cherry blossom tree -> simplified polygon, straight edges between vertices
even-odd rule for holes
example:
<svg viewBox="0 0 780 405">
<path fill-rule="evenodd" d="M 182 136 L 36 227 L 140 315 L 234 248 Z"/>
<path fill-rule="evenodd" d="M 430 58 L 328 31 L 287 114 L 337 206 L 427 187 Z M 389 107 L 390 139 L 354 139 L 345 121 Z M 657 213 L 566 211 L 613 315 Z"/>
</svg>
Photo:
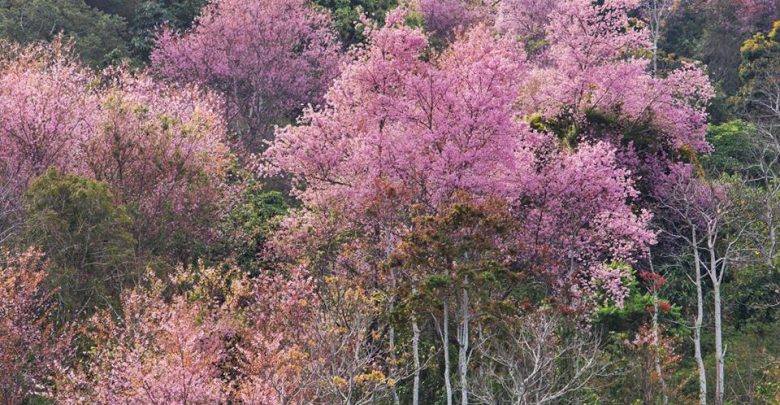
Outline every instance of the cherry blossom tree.
<svg viewBox="0 0 780 405">
<path fill-rule="evenodd" d="M 702 66 L 685 62 L 677 69 L 662 74 L 657 71 L 656 54 L 657 43 L 664 20 L 678 6 L 676 1 L 643 2 L 638 0 L 610 0 L 599 2 L 576 0 L 541 2 L 534 0 L 505 0 L 483 10 L 481 18 L 463 22 L 462 29 L 480 21 L 493 22 L 495 30 L 522 43 L 528 53 L 528 71 L 519 90 L 518 111 L 521 116 L 535 117 L 537 129 L 542 127 L 573 145 L 581 141 L 605 140 L 613 144 L 619 151 L 621 163 L 632 169 L 634 179 L 650 183 L 659 171 L 652 166 L 664 165 L 682 149 L 700 152 L 708 152 L 709 146 L 705 140 L 707 114 L 706 107 L 715 94 Z M 468 10 L 471 5 L 468 1 L 432 1 L 431 5 L 420 3 L 421 10 Z"/>
<path fill-rule="evenodd" d="M 459 31 L 467 29 L 471 26 L 480 21 L 486 21 L 491 17 L 490 6 L 480 1 L 446 0 L 418 0 L 416 5 L 423 18 L 424 25 L 427 30 L 439 36 L 450 38 Z"/>
<path fill-rule="evenodd" d="M 299 271 L 289 277 L 278 275 L 264 275 L 245 287 L 247 291 L 237 296 L 243 295 L 254 303 L 245 311 L 248 319 L 246 328 L 242 329 L 245 342 L 239 347 L 243 358 L 239 367 L 243 376 L 236 395 L 247 403 L 257 403 L 280 404 L 295 403 L 312 397 L 315 388 L 316 378 L 311 371 L 311 367 L 316 358 L 311 354 L 310 325 L 320 301 L 314 292 L 312 280 Z"/>
<path fill-rule="evenodd" d="M 389 236 L 369 244 L 379 247 L 378 255 L 387 257 L 400 232 L 402 236 L 410 222 L 392 213 L 418 205 L 435 214 L 460 193 L 505 200 L 525 228 L 515 242 L 525 247 L 513 260 L 541 266 L 553 288 L 571 295 L 573 306 L 588 306 L 590 296 L 603 287 L 618 299 L 625 293 L 620 286 L 621 275 L 602 265 L 606 260 L 633 259 L 654 237 L 645 227 L 650 214 L 635 215 L 628 203 L 638 195 L 629 178 L 630 172 L 617 166 L 615 150 L 605 142 L 587 143 L 574 150 L 561 145 L 553 134 L 532 130 L 530 124 L 518 119 L 515 102 L 529 73 L 522 45 L 510 38 L 493 36 L 485 26 L 473 28 L 440 54 L 429 60 L 419 58 L 429 44 L 422 32 L 403 25 L 404 12 L 398 11 L 387 16 L 387 25 L 370 32 L 370 44 L 343 73 L 326 96 L 327 103 L 322 109 L 307 109 L 300 125 L 283 128 L 266 153 L 269 173 L 290 173 L 301 188 L 295 192 L 304 202 L 308 219 L 319 214 L 338 212 L 338 221 L 359 234 Z M 462 352 L 468 352 L 469 299 L 461 293 L 459 326 Z M 389 190 L 395 210 L 377 208 L 376 201 L 384 201 Z M 467 400 L 466 368 L 460 364 L 462 395 Z M 354 252 L 359 243 L 350 244 L 350 260 L 361 255 Z M 369 270 L 375 267 L 370 264 L 350 268 Z"/>
<path fill-rule="evenodd" d="M 147 285 L 124 294 L 121 318 L 107 311 L 96 314 L 85 327 L 92 344 L 83 362 L 72 368 L 60 368 L 53 396 L 61 403 L 132 403 L 169 404 L 229 402 L 253 404 L 323 403 L 366 404 L 387 397 L 395 381 L 386 375 L 385 348 L 377 338 L 376 319 L 380 308 L 367 291 L 352 281 L 336 277 L 328 279 L 326 286 L 315 294 L 313 279 L 300 271 L 285 275 L 264 273 L 252 279 L 235 267 L 205 267 L 197 269 L 180 269 L 166 282 L 149 275 Z"/>
<path fill-rule="evenodd" d="M 227 183 L 228 170 L 232 163 L 225 125 L 221 118 L 220 102 L 214 95 L 192 86 L 164 86 L 143 75 L 133 76 L 123 72 L 117 72 L 103 98 L 100 118 L 90 139 L 81 145 L 88 175 L 110 184 L 120 201 L 138 211 L 134 234 L 144 250 L 167 250 L 175 258 L 186 263 L 199 243 L 207 243 L 215 237 L 214 223 L 225 214 L 238 190 L 231 189 Z"/>
<path fill-rule="evenodd" d="M 552 2 L 541 0 L 502 0 L 498 3 L 495 20 L 496 28 L 500 31 L 517 37 L 528 45 L 533 45 L 540 44 L 545 38 L 547 25 L 549 24 L 551 15 L 555 13 L 562 3 L 559 1 Z"/>
<path fill-rule="evenodd" d="M 7 405 L 23 404 L 33 396 L 46 394 L 46 386 L 69 354 L 71 335 L 67 328 L 56 330 L 49 316 L 52 308 L 51 295 L 44 290 L 43 285 L 46 264 L 41 254 L 32 249 L 15 255 L 4 250 L 0 259 L 0 366 L 4 372 L 0 376 L 0 400 Z"/>
<path fill-rule="evenodd" d="M 154 67 L 161 75 L 172 79 L 205 84 L 221 92 L 227 101 L 228 120 L 250 147 L 258 148 L 262 146 L 261 141 L 269 137 L 274 124 L 290 119 L 307 104 L 320 102 L 322 95 L 338 71 L 340 60 L 338 43 L 329 15 L 315 9 L 304 0 L 216 0 L 207 5 L 191 30 L 180 35 L 167 28 L 158 35 L 156 48 L 150 56 Z"/>
<path fill-rule="evenodd" d="M 221 378 L 220 362 L 226 357 L 223 341 L 230 335 L 232 329 L 220 323 L 216 313 L 209 310 L 204 303 L 177 296 L 167 303 L 162 296 L 162 282 L 153 280 L 153 286 L 146 290 L 140 289 L 128 292 L 123 296 L 122 319 L 115 319 L 110 311 L 99 313 L 92 319 L 90 339 L 95 343 L 90 350 L 88 364 L 69 370 L 64 370 L 57 384 L 56 399 L 64 404 L 99 403 L 136 403 L 159 404 L 213 403 L 226 401 L 227 388 Z"/>
<path fill-rule="evenodd" d="M 581 0 L 555 2 L 554 11 L 529 7 L 511 8 L 506 11 L 499 10 L 497 28 L 507 34 L 525 38 L 531 29 L 533 38 L 543 38 L 540 46 L 531 47 L 530 70 L 521 89 L 517 107 L 521 115 L 531 117 L 535 127 L 555 134 L 567 144 L 575 147 L 579 142 L 601 140 L 616 147 L 619 164 L 629 170 L 639 189 L 647 191 L 674 159 L 696 152 L 707 152 L 711 148 L 705 140 L 708 102 L 714 97 L 714 91 L 702 67 L 688 62 L 669 72 L 657 73 L 652 64 L 654 31 L 663 23 L 661 19 L 675 4 L 655 3 L 655 14 L 650 13 L 651 30 L 646 28 L 648 24 L 634 16 L 641 16 L 641 2 L 632 0 L 608 0 L 601 2 Z"/>
<path fill-rule="evenodd" d="M 0 177 L 3 183 L 3 198 L 11 207 L 20 205 L 19 198 L 32 178 L 43 173 L 49 166 L 78 171 L 84 170 L 78 147 L 91 136 L 99 107 L 99 96 L 89 88 L 95 77 L 89 70 L 78 63 L 73 55 L 72 46 L 57 39 L 50 45 L 37 44 L 24 47 L 5 43 L 1 45 L 0 76 Z"/>
<path fill-rule="evenodd" d="M 130 74 L 124 69 L 114 69 L 97 75 L 78 64 L 68 45 L 57 41 L 49 45 L 34 45 L 24 48 L 7 44 L 0 66 L 2 116 L 0 120 L 0 180 L 5 186 L 2 194 L 4 215 L 11 224 L 18 221 L 20 198 L 32 178 L 52 167 L 108 183 L 117 199 L 137 214 L 134 234 L 141 248 L 164 247 L 173 252 L 174 258 L 185 261 L 197 246 L 213 238 L 214 224 L 230 205 L 229 200 L 237 193 L 228 187 L 227 176 L 234 159 L 228 147 L 227 129 L 222 117 L 222 103 L 217 96 L 194 86 L 163 85 L 144 74 Z"/>
</svg>

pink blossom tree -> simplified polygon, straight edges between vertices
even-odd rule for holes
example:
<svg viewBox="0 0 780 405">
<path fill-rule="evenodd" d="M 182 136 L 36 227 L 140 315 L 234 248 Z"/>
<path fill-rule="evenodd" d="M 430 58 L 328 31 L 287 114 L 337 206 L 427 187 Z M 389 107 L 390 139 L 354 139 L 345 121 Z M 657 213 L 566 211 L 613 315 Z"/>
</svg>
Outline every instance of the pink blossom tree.
<svg viewBox="0 0 780 405">
<path fill-rule="evenodd" d="M 400 204 L 422 203 L 434 209 L 460 190 L 477 195 L 501 197 L 518 206 L 518 215 L 526 216 L 533 234 L 542 233 L 550 245 L 557 245 L 562 255 L 581 261 L 605 259 L 596 252 L 615 258 L 629 258 L 634 249 L 653 239 L 643 226 L 647 218 L 637 217 L 626 203 L 636 195 L 626 170 L 615 166 L 615 151 L 604 142 L 585 145 L 575 152 L 559 147 L 554 136 L 531 130 L 528 124 L 517 120 L 513 106 L 527 71 L 522 50 L 511 40 L 492 37 L 486 28 L 476 28 L 430 63 L 417 58 L 428 42 L 420 32 L 398 25 L 398 16 L 390 15 L 388 27 L 372 33 L 372 45 L 357 62 L 349 66 L 327 95 L 328 105 L 321 110 L 307 110 L 301 126 L 283 128 L 265 155 L 271 163 L 271 170 L 288 172 L 307 186 L 297 194 L 309 207 L 340 206 L 358 221 L 367 214 L 363 209 L 378 197 L 378 180 L 403 192 L 408 199 Z M 569 231 L 590 229 L 587 236 L 561 230 L 570 225 Z"/>
<path fill-rule="evenodd" d="M 481 1 L 447 0 L 418 0 L 416 5 L 423 18 L 424 25 L 427 30 L 436 35 L 447 38 L 451 38 L 457 33 L 467 29 L 476 23 L 482 21 L 488 21 L 492 16 L 491 8 L 486 4 Z"/>
<path fill-rule="evenodd" d="M 228 170 L 232 163 L 232 156 L 228 146 L 226 127 L 222 120 L 219 99 L 214 95 L 192 86 L 167 86 L 153 81 L 150 77 L 119 72 L 105 91 L 102 101 L 100 115 L 91 137 L 80 146 L 88 175 L 109 184 L 122 202 L 137 211 L 134 233 L 142 249 L 168 250 L 177 259 L 186 263 L 197 246 L 197 242 L 206 243 L 215 238 L 214 223 L 225 214 L 237 192 L 227 185 Z"/>
<path fill-rule="evenodd" d="M 403 26 L 404 13 L 397 11 L 387 16 L 387 26 L 370 32 L 370 45 L 343 73 L 326 96 L 327 103 L 321 110 L 307 109 L 299 126 L 283 128 L 266 153 L 270 173 L 282 172 L 292 175 L 302 188 L 297 192 L 311 215 L 338 213 L 338 221 L 362 235 L 386 235 L 368 245 L 379 247 L 378 257 L 386 257 L 400 234 L 409 228 L 408 219 L 391 215 L 395 210 L 374 209 L 390 189 L 396 210 L 409 212 L 414 204 L 435 213 L 460 193 L 505 200 L 527 229 L 518 233 L 517 243 L 524 247 L 514 260 L 524 263 L 540 263 L 556 289 L 570 293 L 575 305 L 587 306 L 591 294 L 604 287 L 618 300 L 624 293 L 620 286 L 621 276 L 603 265 L 604 261 L 634 258 L 654 237 L 646 227 L 649 214 L 635 215 L 628 202 L 638 195 L 629 178 L 630 172 L 618 166 L 614 148 L 604 142 L 587 143 L 575 150 L 562 146 L 553 134 L 532 130 L 530 124 L 519 119 L 515 103 L 530 72 L 521 45 L 510 38 L 493 36 L 484 25 L 467 32 L 440 55 L 424 61 L 420 56 L 429 44 L 423 32 Z M 461 350 L 468 351 L 469 299 L 459 299 Z M 377 263 L 354 266 L 357 244 L 349 244 L 350 268 L 371 270 Z M 467 391 L 467 365 L 459 364 L 462 390 Z M 392 274 L 383 280 L 392 284 Z"/>
<path fill-rule="evenodd" d="M 382 307 L 374 301 L 368 291 L 355 282 L 342 277 L 329 277 L 315 294 L 314 280 L 300 272 L 292 277 L 264 276 L 256 283 L 249 312 L 249 322 L 244 330 L 248 342 L 240 348 L 246 360 L 239 369 L 244 376 L 239 387 L 239 396 L 246 403 L 281 404 L 308 402 L 336 404 L 370 404 L 387 397 L 395 381 L 387 375 L 385 347 L 375 336 L 379 332 L 375 324 Z"/>
<path fill-rule="evenodd" d="M 609 134 L 588 134 L 587 114 L 597 112 L 611 116 L 613 120 L 623 123 L 623 132 L 640 132 L 634 138 L 652 136 L 657 145 L 666 145 L 674 150 L 685 146 L 697 151 L 708 151 L 708 145 L 704 139 L 706 128 L 706 106 L 714 93 L 705 73 L 696 65 L 687 64 L 663 77 L 653 77 L 649 67 L 650 60 L 640 56 L 651 48 L 648 31 L 628 16 L 639 4 L 634 0 L 609 0 L 598 6 L 587 0 L 563 1 L 547 26 L 548 50 L 539 57 L 531 74 L 521 102 L 521 111 L 526 114 L 540 113 L 546 119 L 571 116 L 572 128 L 579 134 L 604 136 Z M 642 132 L 643 123 L 647 129 Z"/>
<path fill-rule="evenodd" d="M 19 254 L 11 254 L 4 251 L 0 257 L 0 367 L 4 371 L 0 376 L 0 402 L 13 405 L 26 403 L 32 396 L 45 394 L 46 386 L 69 352 L 70 334 L 66 329 L 56 330 L 49 317 L 52 307 L 51 296 L 43 288 L 46 265 L 40 254 L 34 250 L 29 250 Z"/>
<path fill-rule="evenodd" d="M 223 342 L 231 335 L 231 329 L 220 321 L 218 314 L 202 301 L 188 299 L 182 295 L 177 295 L 168 303 L 163 296 L 163 283 L 152 278 L 152 287 L 125 292 L 122 301 L 122 317 L 116 320 L 110 310 L 96 314 L 86 328 L 93 343 L 87 363 L 61 371 L 54 396 L 59 403 L 70 404 L 93 403 L 134 403 L 157 404 L 216 403 L 226 401 L 228 388 L 221 378 L 220 362 L 227 356 Z"/>
<path fill-rule="evenodd" d="M 270 137 L 273 125 L 290 119 L 307 104 L 320 102 L 322 95 L 338 71 L 340 60 L 338 43 L 329 15 L 315 9 L 304 0 L 214 0 L 206 7 L 190 31 L 180 35 L 166 28 L 157 37 L 157 47 L 151 55 L 153 66 L 162 75 L 171 79 L 205 84 L 221 92 L 227 101 L 228 120 L 240 132 L 244 141 L 253 148 L 262 146 L 261 141 Z"/>
<path fill-rule="evenodd" d="M 34 45 L 24 48 L 7 45 L 0 66 L 1 97 L 0 128 L 0 182 L 3 186 L 3 215 L 9 222 L 18 221 L 21 196 L 32 178 L 52 167 L 109 183 L 119 200 L 136 213 L 134 234 L 143 250 L 156 246 L 170 248 L 176 259 L 187 260 L 196 242 L 206 242 L 213 238 L 214 224 L 225 212 L 235 191 L 227 186 L 228 170 L 234 160 L 228 147 L 227 130 L 222 115 L 222 103 L 217 96 L 198 87 L 160 84 L 143 74 L 132 75 L 120 68 L 98 76 L 80 65 L 68 46 L 56 41 L 50 45 Z"/>
<path fill-rule="evenodd" d="M 3 185 L 3 196 L 10 208 L 19 205 L 19 198 L 32 178 L 43 173 L 47 168 L 52 167 L 80 171 L 84 169 L 78 147 L 91 136 L 99 109 L 99 96 L 89 88 L 95 77 L 88 69 L 80 65 L 73 56 L 71 45 L 62 43 L 58 38 L 50 45 L 33 45 L 26 47 L 4 43 L 0 45 L 2 56 L 0 60 L 0 181 Z"/>
<path fill-rule="evenodd" d="M 309 321 L 312 321 L 320 302 L 314 291 L 312 281 L 301 272 L 297 272 L 289 277 L 278 275 L 263 275 L 247 286 L 244 294 L 253 304 L 246 309 L 247 323 L 243 330 L 245 341 L 239 348 L 243 358 L 240 367 L 242 378 L 236 395 L 246 403 L 283 404 L 301 401 L 306 398 L 311 398 L 316 380 L 312 374 L 310 366 L 315 360 L 310 352 L 311 346 Z"/>
<path fill-rule="evenodd" d="M 552 2 L 541 0 L 503 0 L 498 3 L 495 22 L 496 28 L 500 31 L 517 37 L 526 44 L 533 43 L 539 43 L 544 40 L 546 33 L 546 29 L 551 17 L 563 3 L 559 1 Z"/>
<path fill-rule="evenodd" d="M 384 374 L 383 346 L 371 344 L 378 307 L 366 290 L 346 279 L 330 278 L 324 288 L 315 294 L 313 279 L 299 270 L 287 275 L 264 273 L 251 279 L 235 267 L 204 267 L 195 271 L 181 269 L 166 283 L 150 275 L 147 286 L 126 292 L 123 298 L 122 314 L 118 318 L 107 311 L 95 315 L 84 327 L 93 345 L 82 363 L 70 369 L 60 368 L 52 396 L 59 402 L 67 404 L 94 403 L 129 403 L 169 404 L 233 402 L 251 404 L 327 403 L 364 404 L 386 396 L 393 381 Z"/>
</svg>

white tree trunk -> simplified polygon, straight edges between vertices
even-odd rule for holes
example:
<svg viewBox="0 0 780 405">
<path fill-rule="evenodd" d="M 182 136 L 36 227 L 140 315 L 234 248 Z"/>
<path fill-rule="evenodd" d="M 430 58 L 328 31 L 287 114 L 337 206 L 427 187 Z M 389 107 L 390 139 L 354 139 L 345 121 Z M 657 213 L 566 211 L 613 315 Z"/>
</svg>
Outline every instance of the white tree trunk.
<svg viewBox="0 0 780 405">
<path fill-rule="evenodd" d="M 707 244 L 710 258 L 710 263 L 708 271 L 713 287 L 714 311 L 716 364 L 715 387 L 715 405 L 724 405 L 724 382 L 725 378 L 724 369 L 724 354 L 722 338 L 722 320 L 721 297 L 720 291 L 722 275 L 725 271 L 728 257 L 722 257 L 719 263 L 716 252 L 717 232 L 711 227 L 708 233 Z"/>
<path fill-rule="evenodd" d="M 461 290 L 461 319 L 457 334 L 459 349 L 459 374 L 461 390 L 461 405 L 468 405 L 468 382 L 467 377 L 468 361 L 469 339 L 469 323 L 470 319 L 469 306 L 469 299 L 467 287 L 468 280 L 466 276 L 464 286 Z"/>
<path fill-rule="evenodd" d="M 658 45 L 660 34 L 660 15 L 661 11 L 659 8 L 658 0 L 653 0 L 651 12 L 651 31 L 653 47 L 652 52 L 653 77 L 657 76 Z"/>
<path fill-rule="evenodd" d="M 415 315 L 412 315 L 412 320 L 413 338 L 412 342 L 414 366 L 413 397 L 412 405 L 419 405 L 420 372 L 419 342 L 420 340 L 420 329 Z"/>
<path fill-rule="evenodd" d="M 441 332 L 445 365 L 444 375 L 446 394 L 447 405 L 452 405 L 453 394 L 452 391 L 452 387 L 450 379 L 450 367 L 449 344 L 448 324 L 449 320 L 448 316 L 449 308 L 447 299 L 445 298 L 443 306 L 443 317 L 442 334 Z"/>
<path fill-rule="evenodd" d="M 695 228 L 693 228 L 692 233 L 693 248 L 695 268 L 695 282 L 697 294 L 697 314 L 694 325 L 694 341 L 695 357 L 697 365 L 699 378 L 699 399 L 700 405 L 706 405 L 707 401 L 707 390 L 706 371 L 704 365 L 701 343 L 701 331 L 703 320 L 703 298 L 702 285 L 701 264 Z"/>
<path fill-rule="evenodd" d="M 713 284 L 715 328 L 716 372 L 715 405 L 723 405 L 724 401 L 725 371 L 724 373 L 725 351 L 723 347 L 722 332 L 721 303 L 720 286 L 720 282 L 718 282 Z"/>
<path fill-rule="evenodd" d="M 393 364 L 391 368 L 391 373 L 394 378 L 397 373 L 395 364 L 397 364 L 396 359 L 395 334 L 395 330 L 393 326 L 390 326 L 389 330 L 390 352 L 391 359 L 393 360 Z M 400 399 L 397 388 L 394 384 L 391 389 L 393 400 L 394 405 L 400 405 Z"/>
</svg>

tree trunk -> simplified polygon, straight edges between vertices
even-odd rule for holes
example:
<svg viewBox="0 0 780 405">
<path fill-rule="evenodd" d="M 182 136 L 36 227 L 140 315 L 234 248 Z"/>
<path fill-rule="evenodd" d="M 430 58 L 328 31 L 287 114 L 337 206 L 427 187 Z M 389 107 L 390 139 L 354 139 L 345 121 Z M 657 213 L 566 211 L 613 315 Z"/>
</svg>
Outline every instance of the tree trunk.
<svg viewBox="0 0 780 405">
<path fill-rule="evenodd" d="M 420 372 L 419 342 L 420 340 L 420 329 L 415 315 L 412 315 L 412 320 L 413 338 L 412 342 L 414 367 L 413 396 L 412 405 L 419 405 Z"/>
<path fill-rule="evenodd" d="M 715 405 L 724 405 L 724 390 L 725 382 L 724 363 L 725 352 L 723 347 L 722 334 L 721 304 L 720 287 L 720 283 L 719 281 L 713 284 L 715 328 L 716 372 Z"/>
<path fill-rule="evenodd" d="M 396 376 L 397 372 L 395 364 L 397 364 L 396 358 L 395 335 L 395 330 L 393 326 L 390 326 L 389 331 L 390 350 L 390 354 L 393 364 L 391 367 L 391 374 L 394 379 Z M 400 405 L 400 399 L 397 388 L 394 384 L 391 389 L 393 400 L 394 405 Z"/>
<path fill-rule="evenodd" d="M 767 227 L 769 231 L 769 247 L 767 250 L 765 260 L 766 265 L 770 267 L 772 266 L 775 255 L 776 248 L 777 244 L 777 237 L 775 223 L 774 212 L 771 201 L 773 197 L 767 196 L 765 205 L 766 207 L 766 217 Z M 780 5 L 780 1 L 778 1 L 778 5 Z"/>
<path fill-rule="evenodd" d="M 695 282 L 697 294 L 697 314 L 694 326 L 694 341 L 695 357 L 698 369 L 699 379 L 699 399 L 700 405 L 706 405 L 707 401 L 707 390 L 706 371 L 704 365 L 701 344 L 701 331 L 703 319 L 703 297 L 702 286 L 701 263 L 698 249 L 697 236 L 694 228 L 692 232 L 693 249 L 695 266 Z"/>
<path fill-rule="evenodd" d="M 453 394 L 452 391 L 452 387 L 450 379 L 450 366 L 449 345 L 448 322 L 448 311 L 449 307 L 448 302 L 445 297 L 443 308 L 442 340 L 445 365 L 444 375 L 447 405 L 452 405 Z"/>
<path fill-rule="evenodd" d="M 653 47 L 652 52 L 653 77 L 657 76 L 658 45 L 660 33 L 660 14 L 661 10 L 659 9 L 658 0 L 653 0 L 652 8 L 651 13 L 651 31 Z"/>
<path fill-rule="evenodd" d="M 466 278 L 464 284 L 461 290 L 461 319 L 457 334 L 459 349 L 459 369 L 458 367 L 461 389 L 461 405 L 468 405 L 468 388 L 467 373 L 468 361 L 469 339 L 469 298 L 467 288 L 468 279 Z"/>
<path fill-rule="evenodd" d="M 709 273 L 712 283 L 713 288 L 714 310 L 716 364 L 715 387 L 715 405 L 724 405 L 724 382 L 725 378 L 724 371 L 724 354 L 722 338 L 722 316 L 720 287 L 723 273 L 726 269 L 727 257 L 721 258 L 722 263 L 719 267 L 716 252 L 716 233 L 711 231 L 708 233 L 708 247 L 710 259 Z"/>
</svg>

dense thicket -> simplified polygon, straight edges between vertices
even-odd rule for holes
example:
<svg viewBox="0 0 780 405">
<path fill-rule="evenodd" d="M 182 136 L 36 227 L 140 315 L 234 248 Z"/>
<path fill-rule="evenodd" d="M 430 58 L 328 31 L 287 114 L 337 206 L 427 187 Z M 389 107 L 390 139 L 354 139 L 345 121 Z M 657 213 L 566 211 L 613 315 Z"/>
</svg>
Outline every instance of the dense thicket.
<svg viewBox="0 0 780 405">
<path fill-rule="evenodd" d="M 780 260 L 780 20 L 780 3 L 767 0 L 411 0 L 185 0 L 134 0 L 0 1 L 0 403 L 281 404 L 577 404 L 778 403 L 780 399 Z"/>
</svg>

